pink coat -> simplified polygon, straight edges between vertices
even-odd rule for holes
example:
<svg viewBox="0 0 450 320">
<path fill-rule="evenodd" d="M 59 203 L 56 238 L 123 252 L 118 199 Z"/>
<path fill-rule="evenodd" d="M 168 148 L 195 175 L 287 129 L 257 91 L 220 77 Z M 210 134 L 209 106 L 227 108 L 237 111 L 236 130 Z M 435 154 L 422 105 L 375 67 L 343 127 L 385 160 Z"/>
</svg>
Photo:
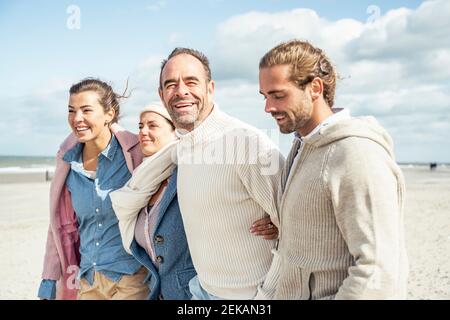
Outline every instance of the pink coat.
<svg viewBox="0 0 450 320">
<path fill-rule="evenodd" d="M 74 134 L 70 134 L 61 145 L 56 157 L 56 167 L 54 176 L 50 190 L 50 223 L 47 240 L 42 279 L 57 280 L 57 299 L 76 299 L 78 286 L 75 280 L 77 275 L 80 262 L 79 248 L 80 244 L 78 226 L 70 195 L 65 182 L 71 166 L 62 159 L 65 153 L 76 145 L 77 140 Z M 138 137 L 134 134 L 124 130 L 116 124 L 112 124 L 111 130 L 116 137 L 122 148 L 128 168 L 131 173 L 142 161 L 142 154 L 139 145 Z"/>
</svg>

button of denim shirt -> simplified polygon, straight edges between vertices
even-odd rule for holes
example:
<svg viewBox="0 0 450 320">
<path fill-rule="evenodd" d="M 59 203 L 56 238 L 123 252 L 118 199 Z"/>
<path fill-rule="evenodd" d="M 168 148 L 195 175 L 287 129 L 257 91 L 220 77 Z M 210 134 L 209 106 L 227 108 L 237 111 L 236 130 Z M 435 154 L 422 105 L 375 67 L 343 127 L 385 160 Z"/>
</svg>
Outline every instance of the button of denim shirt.
<svg viewBox="0 0 450 320">
<path fill-rule="evenodd" d="M 164 262 L 164 258 L 161 256 L 157 256 L 156 259 L 157 262 L 162 264 Z"/>
<path fill-rule="evenodd" d="M 96 262 L 93 262 L 93 266 L 96 266 Z"/>
<path fill-rule="evenodd" d="M 102 223 L 100 223 L 99 222 L 98 227 L 102 227 Z"/>
<path fill-rule="evenodd" d="M 99 212 L 99 208 L 96 208 L 95 211 L 97 214 Z"/>
<path fill-rule="evenodd" d="M 96 242 L 96 246 L 99 246 L 99 242 Z"/>
<path fill-rule="evenodd" d="M 164 242 L 164 238 L 160 235 L 157 235 L 155 238 L 155 242 L 158 244 L 162 244 Z"/>
</svg>

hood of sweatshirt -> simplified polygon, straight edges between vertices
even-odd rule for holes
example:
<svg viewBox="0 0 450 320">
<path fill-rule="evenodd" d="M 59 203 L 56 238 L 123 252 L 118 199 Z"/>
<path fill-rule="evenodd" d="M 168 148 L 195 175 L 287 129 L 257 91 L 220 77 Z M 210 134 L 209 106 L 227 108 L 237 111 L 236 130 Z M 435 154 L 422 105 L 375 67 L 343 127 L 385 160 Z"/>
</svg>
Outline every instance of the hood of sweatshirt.
<svg viewBox="0 0 450 320">
<path fill-rule="evenodd" d="M 304 140 L 305 144 L 310 144 L 316 147 L 321 147 L 337 141 L 351 137 L 357 137 L 374 141 L 384 148 L 392 158 L 395 158 L 393 148 L 393 144 L 392 139 L 388 133 L 378 122 L 374 117 L 369 116 L 367 117 L 355 117 L 339 121 L 331 124 L 320 129 L 319 132 L 311 137 Z"/>
</svg>

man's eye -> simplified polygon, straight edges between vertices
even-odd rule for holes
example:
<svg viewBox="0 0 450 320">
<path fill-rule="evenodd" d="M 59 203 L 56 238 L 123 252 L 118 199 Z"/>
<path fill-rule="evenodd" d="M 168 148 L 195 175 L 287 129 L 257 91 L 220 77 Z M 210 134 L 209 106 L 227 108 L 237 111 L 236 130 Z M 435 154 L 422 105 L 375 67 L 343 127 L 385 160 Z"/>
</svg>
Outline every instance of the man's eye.
<svg viewBox="0 0 450 320">
<path fill-rule="evenodd" d="M 284 98 L 284 96 L 274 96 L 274 99 L 279 100 Z"/>
<path fill-rule="evenodd" d="M 70 113 L 74 113 L 74 110 L 69 109 L 68 112 Z"/>
</svg>

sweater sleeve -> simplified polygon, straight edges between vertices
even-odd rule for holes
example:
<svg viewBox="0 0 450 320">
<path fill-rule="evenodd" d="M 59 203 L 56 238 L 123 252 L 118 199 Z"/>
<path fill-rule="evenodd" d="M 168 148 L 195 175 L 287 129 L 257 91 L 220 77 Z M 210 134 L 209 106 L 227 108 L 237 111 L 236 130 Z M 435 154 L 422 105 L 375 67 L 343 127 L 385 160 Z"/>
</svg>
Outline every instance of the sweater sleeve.
<svg viewBox="0 0 450 320">
<path fill-rule="evenodd" d="M 240 158 L 237 167 L 237 171 L 240 179 L 250 195 L 270 217 L 274 224 L 279 227 L 279 221 L 276 200 L 276 196 L 278 191 L 281 173 L 282 168 L 284 164 L 284 157 L 270 140 L 266 137 L 255 135 L 250 137 L 250 141 L 245 153 L 241 153 L 241 157 L 245 155 L 245 158 Z"/>
<path fill-rule="evenodd" d="M 403 238 L 402 211 L 404 187 L 403 177 L 395 162 L 381 146 L 370 140 L 352 140 L 352 144 L 337 146 L 335 154 L 329 158 L 324 177 L 331 199 L 337 224 L 343 237 L 354 260 L 354 265 L 348 269 L 348 277 L 344 280 L 335 297 L 337 299 L 382 299 L 403 298 L 397 289 L 402 287 L 407 275 L 402 273 Z"/>
<path fill-rule="evenodd" d="M 281 259 L 279 253 L 276 249 L 272 249 L 273 257 L 271 265 L 269 270 L 263 283 L 263 284 L 259 285 L 257 289 L 257 293 L 254 300 L 273 300 L 275 296 L 276 288 L 277 283 L 280 275 Z"/>
</svg>

